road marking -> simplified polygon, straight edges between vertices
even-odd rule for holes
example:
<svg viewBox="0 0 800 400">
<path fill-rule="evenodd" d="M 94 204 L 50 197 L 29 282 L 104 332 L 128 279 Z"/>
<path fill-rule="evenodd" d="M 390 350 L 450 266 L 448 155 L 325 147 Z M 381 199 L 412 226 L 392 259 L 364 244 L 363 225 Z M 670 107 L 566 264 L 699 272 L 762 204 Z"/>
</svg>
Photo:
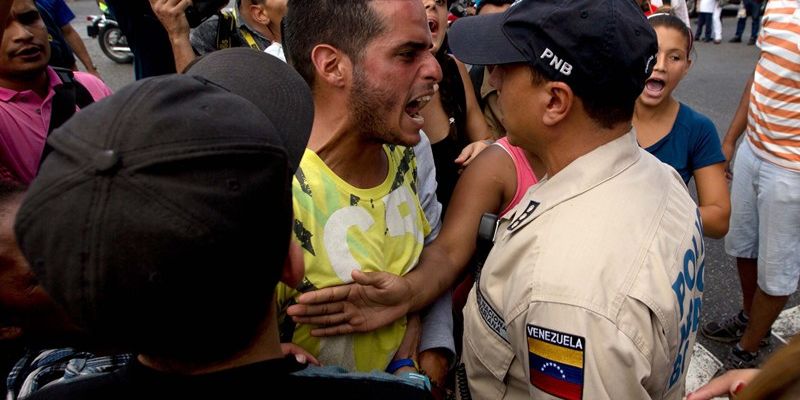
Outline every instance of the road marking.
<svg viewBox="0 0 800 400">
<path fill-rule="evenodd" d="M 782 311 L 780 315 L 772 327 L 772 334 L 785 344 L 794 336 L 800 333 L 800 306 L 795 306 L 795 307 Z"/>
<path fill-rule="evenodd" d="M 695 343 L 693 356 L 689 364 L 686 381 L 686 392 L 688 393 L 693 391 L 710 381 L 722 365 L 722 362 L 703 346 L 698 343 Z M 795 335 L 800 334 L 800 306 L 795 306 L 781 312 L 772 327 L 772 335 L 780 342 L 784 344 Z"/>
<path fill-rule="evenodd" d="M 693 356 L 689 364 L 686 381 L 686 393 L 694 391 L 703 385 L 709 382 L 716 372 L 722 366 L 722 362 L 718 359 L 709 351 L 699 343 L 695 343 Z"/>
</svg>

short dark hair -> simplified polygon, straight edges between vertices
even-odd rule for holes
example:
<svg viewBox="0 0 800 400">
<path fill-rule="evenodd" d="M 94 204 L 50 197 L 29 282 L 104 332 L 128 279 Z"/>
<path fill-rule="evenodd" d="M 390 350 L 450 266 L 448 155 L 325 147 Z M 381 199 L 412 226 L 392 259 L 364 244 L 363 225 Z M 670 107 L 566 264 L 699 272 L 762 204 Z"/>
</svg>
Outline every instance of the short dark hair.
<svg viewBox="0 0 800 400">
<path fill-rule="evenodd" d="M 481 0 L 476 9 L 476 14 L 479 14 L 482 9 L 485 5 L 491 5 L 498 6 L 509 5 L 513 4 L 514 0 Z"/>
<path fill-rule="evenodd" d="M 24 193 L 26 189 L 26 186 L 14 180 L 6 178 L 0 178 L 0 214 L 4 214 L 6 212 L 7 206 L 10 200 Z"/>
<path fill-rule="evenodd" d="M 356 64 L 360 61 L 365 47 L 375 36 L 380 35 L 386 28 L 381 18 L 370 5 L 372 0 L 320 0 L 316 1 L 302 0 L 290 0 L 287 13 L 284 19 L 283 42 L 288 60 L 306 81 L 313 90 L 315 79 L 315 69 L 310 56 L 314 47 L 320 44 L 328 44 L 342 51 Z"/>
<path fill-rule="evenodd" d="M 579 88 L 578 85 L 569 85 L 573 92 L 582 102 L 588 116 L 604 129 L 612 129 L 616 124 L 632 120 L 636 98 L 613 92 L 598 91 L 596 88 Z M 532 80 L 535 85 L 539 85 L 551 81 L 547 76 L 545 71 L 541 71 L 537 65 L 529 65 L 532 75 Z"/>
</svg>

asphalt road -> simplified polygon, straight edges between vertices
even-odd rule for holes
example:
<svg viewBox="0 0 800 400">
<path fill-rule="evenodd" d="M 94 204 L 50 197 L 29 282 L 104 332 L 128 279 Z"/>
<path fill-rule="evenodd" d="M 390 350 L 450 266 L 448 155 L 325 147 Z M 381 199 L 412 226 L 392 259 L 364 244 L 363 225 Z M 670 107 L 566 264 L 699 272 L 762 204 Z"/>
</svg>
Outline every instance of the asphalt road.
<svg viewBox="0 0 800 400">
<path fill-rule="evenodd" d="M 84 40 L 87 49 L 94 63 L 97 67 L 103 79 L 110 88 L 115 91 L 134 81 L 133 69 L 132 64 L 118 64 L 112 61 L 104 55 L 99 46 L 97 40 L 89 37 L 86 32 L 87 20 L 87 16 L 100 14 L 99 9 L 94 1 L 84 0 L 80 1 L 70 1 L 67 3 L 77 17 L 72 21 L 72 25 Z M 79 60 L 77 63 L 80 70 L 85 70 Z"/>
<path fill-rule="evenodd" d="M 722 137 L 732 118 L 746 81 L 752 72 L 758 56 L 758 49 L 754 46 L 726 43 L 734 34 L 736 22 L 735 16 L 725 16 L 723 20 L 723 43 L 717 46 L 712 43 L 697 43 L 693 67 L 676 92 L 676 98 L 712 119 Z M 733 259 L 724 253 L 722 240 L 706 239 L 706 288 L 701 323 L 736 312 L 740 309 L 741 297 L 737 275 Z M 133 70 L 131 64 L 117 64 L 108 59 L 100 50 L 96 40 L 89 38 L 86 34 L 86 15 L 100 13 L 94 1 L 82 0 L 68 3 L 76 15 L 74 27 L 84 38 L 88 49 L 103 78 L 112 89 L 116 90 L 133 81 Z M 707 340 L 698 335 L 698 341 L 720 359 L 724 359 L 729 348 Z M 800 297 L 796 294 L 791 297 L 787 308 L 800 304 Z M 749 38 L 749 20 L 746 31 L 745 38 Z M 774 350 L 774 344 L 767 351 Z"/>
</svg>

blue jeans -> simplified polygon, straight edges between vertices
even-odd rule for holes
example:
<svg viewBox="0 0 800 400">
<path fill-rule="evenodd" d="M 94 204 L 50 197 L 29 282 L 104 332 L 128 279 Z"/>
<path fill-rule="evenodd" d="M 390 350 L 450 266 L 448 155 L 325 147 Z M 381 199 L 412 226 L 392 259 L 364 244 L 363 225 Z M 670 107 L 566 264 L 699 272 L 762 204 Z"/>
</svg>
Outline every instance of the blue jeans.
<svg viewBox="0 0 800 400">
<path fill-rule="evenodd" d="M 703 29 L 705 28 L 705 34 L 703 38 L 710 41 L 712 34 L 712 13 L 702 13 L 702 12 L 698 14 L 697 26 L 697 30 L 695 34 L 695 40 L 700 40 Z"/>
<path fill-rule="evenodd" d="M 762 3 L 754 0 L 744 0 L 744 7 L 746 11 L 746 17 L 738 19 L 735 37 L 741 38 L 744 31 L 747 17 L 752 17 L 751 28 L 751 39 L 756 39 L 760 28 L 761 12 Z"/>
</svg>

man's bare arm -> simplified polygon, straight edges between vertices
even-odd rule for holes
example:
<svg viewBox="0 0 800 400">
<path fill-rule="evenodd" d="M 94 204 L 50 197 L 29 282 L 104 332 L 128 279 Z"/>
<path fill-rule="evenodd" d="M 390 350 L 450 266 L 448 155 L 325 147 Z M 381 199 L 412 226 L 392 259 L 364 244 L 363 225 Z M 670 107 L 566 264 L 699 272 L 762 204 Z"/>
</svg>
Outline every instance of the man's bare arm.
<svg viewBox="0 0 800 400">
<path fill-rule="evenodd" d="M 99 73 L 96 68 L 81 38 L 72 25 L 68 23 L 61 28 L 64 38 L 75 54 L 84 66 L 87 72 L 92 74 L 99 78 L 101 78 Z"/>
<path fill-rule="evenodd" d="M 725 170 L 729 172 L 730 163 L 734 154 L 734 150 L 736 146 L 737 141 L 744 131 L 747 125 L 747 118 L 749 107 L 750 94 L 754 80 L 753 76 L 751 76 L 744 88 L 739 105 L 723 140 L 722 145 L 723 154 L 726 158 Z"/>
<path fill-rule="evenodd" d="M 176 69 L 177 73 L 182 73 L 185 68 L 194 60 L 196 56 L 190 42 L 190 27 L 185 15 L 186 9 L 193 4 L 191 0 L 149 0 L 154 13 L 166 30 L 172 47 Z"/>
</svg>

